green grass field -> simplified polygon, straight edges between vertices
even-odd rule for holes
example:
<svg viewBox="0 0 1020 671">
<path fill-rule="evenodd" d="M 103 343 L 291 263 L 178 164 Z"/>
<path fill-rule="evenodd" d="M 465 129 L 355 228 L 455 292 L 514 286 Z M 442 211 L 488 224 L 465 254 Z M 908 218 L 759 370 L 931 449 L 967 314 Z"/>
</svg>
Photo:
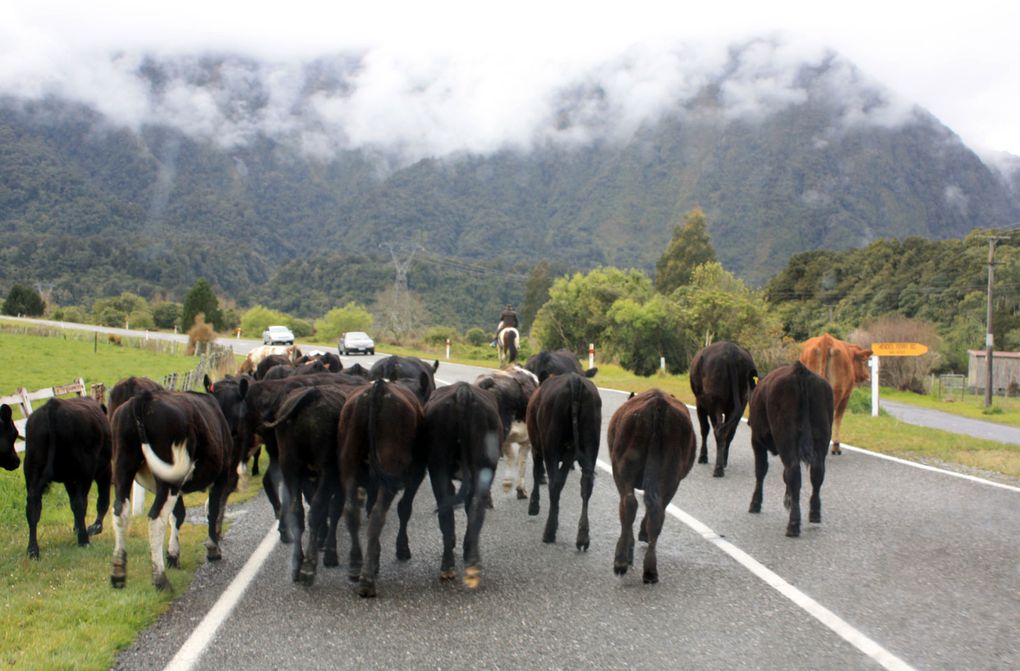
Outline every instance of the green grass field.
<svg viewBox="0 0 1020 671">
<path fill-rule="evenodd" d="M 113 547 L 112 517 L 107 514 L 103 533 L 93 538 L 90 547 L 77 548 L 68 500 L 62 484 L 53 483 L 43 500 L 43 509 L 38 531 L 41 560 L 28 560 L 24 478 L 20 469 L 12 472 L 0 471 L 0 571 L 5 589 L 0 590 L 0 668 L 33 669 L 109 669 L 118 651 L 129 645 L 170 606 L 174 594 L 156 592 L 150 581 L 147 520 L 144 516 L 132 518 L 127 549 L 129 558 L 127 586 L 122 590 L 112 589 L 109 578 Z M 97 348 L 94 340 L 0 333 L 0 355 L 6 363 L 0 371 L 0 395 L 12 393 L 20 386 L 31 390 L 70 382 L 81 375 L 88 384 L 104 381 L 108 388 L 121 378 L 134 374 L 159 379 L 169 371 L 183 372 L 194 367 L 194 358 L 111 344 L 100 339 Z M 168 572 L 176 593 L 186 591 L 198 566 L 205 562 L 206 525 L 185 523 L 181 533 L 182 569 Z M 261 478 L 250 478 L 244 490 L 230 495 L 231 504 L 253 497 L 261 491 Z M 184 499 L 190 508 L 204 504 L 205 494 L 191 494 Z M 90 494 L 88 523 L 95 517 L 95 487 Z"/>
</svg>

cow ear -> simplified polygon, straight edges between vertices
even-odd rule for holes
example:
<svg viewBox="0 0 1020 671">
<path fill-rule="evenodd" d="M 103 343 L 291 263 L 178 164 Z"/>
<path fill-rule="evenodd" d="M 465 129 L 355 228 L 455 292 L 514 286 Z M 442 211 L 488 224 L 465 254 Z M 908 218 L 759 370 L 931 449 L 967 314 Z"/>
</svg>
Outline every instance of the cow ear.
<svg viewBox="0 0 1020 671">
<path fill-rule="evenodd" d="M 213 393 L 213 384 L 208 374 L 206 374 L 203 379 L 203 383 L 205 390 L 209 393 Z"/>
<path fill-rule="evenodd" d="M 103 403 L 99 403 L 102 411 L 104 415 L 108 415 L 109 414 L 107 405 Z"/>
<path fill-rule="evenodd" d="M 438 359 L 436 360 L 435 360 L 433 365 L 432 368 L 433 372 L 437 372 L 438 371 L 439 363 Z"/>
<path fill-rule="evenodd" d="M 0 407 L 0 418 L 5 422 L 11 421 L 12 417 L 12 411 L 9 405 L 3 403 Z"/>
<path fill-rule="evenodd" d="M 590 378 L 594 378 L 598 371 L 598 369 L 596 366 L 585 371 L 584 376 Z"/>
<path fill-rule="evenodd" d="M 628 397 L 628 401 L 636 396 L 636 392 L 631 391 Z"/>
</svg>

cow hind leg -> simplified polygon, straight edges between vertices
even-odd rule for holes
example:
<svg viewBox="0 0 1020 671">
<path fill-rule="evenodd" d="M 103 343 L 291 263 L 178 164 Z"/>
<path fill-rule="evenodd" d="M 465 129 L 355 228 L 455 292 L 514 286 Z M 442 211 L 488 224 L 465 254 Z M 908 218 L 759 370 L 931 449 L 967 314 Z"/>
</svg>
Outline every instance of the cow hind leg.
<svg viewBox="0 0 1020 671">
<path fill-rule="evenodd" d="M 544 473 L 543 460 L 533 453 L 533 488 L 530 497 L 528 512 L 529 516 L 537 516 L 540 511 L 540 502 L 539 485 Z"/>
<path fill-rule="evenodd" d="M 786 533 L 787 537 L 798 537 L 800 533 L 801 516 L 799 494 L 800 496 L 801 476 L 801 469 L 798 461 L 794 461 L 793 463 L 785 466 L 784 473 L 784 478 L 787 488 L 785 499 L 785 504 L 789 511 L 789 520 Z"/>
<path fill-rule="evenodd" d="M 708 464 L 707 438 L 710 430 L 708 412 L 699 405 L 696 410 L 700 427 L 701 437 L 701 447 L 698 459 L 698 463 Z"/>
<path fill-rule="evenodd" d="M 85 521 L 86 515 L 88 486 L 78 482 L 67 482 L 65 486 L 73 516 L 74 522 L 74 528 L 77 539 L 77 543 L 79 547 L 84 547 L 89 545 L 89 535 Z M 86 484 L 90 485 L 91 481 Z"/>
<path fill-rule="evenodd" d="M 629 568 L 633 563 L 634 544 L 633 527 L 638 507 L 638 503 L 633 488 L 629 483 L 620 488 L 620 497 L 619 512 L 621 527 L 621 533 L 617 543 L 614 561 L 614 573 L 619 576 L 625 575 Z"/>
<path fill-rule="evenodd" d="M 26 517 L 29 529 L 28 556 L 33 559 L 39 559 L 40 555 L 37 537 L 37 528 L 39 520 L 41 516 L 42 500 L 42 487 L 33 484 L 29 489 L 26 502 Z"/>
<path fill-rule="evenodd" d="M 531 447 L 529 441 L 525 441 L 519 444 L 517 452 L 517 466 L 516 495 L 518 500 L 524 500 L 528 498 L 528 493 L 525 486 L 525 479 L 527 460 Z"/>
<path fill-rule="evenodd" d="M 758 444 L 752 444 L 755 461 L 755 473 L 756 483 L 749 509 L 749 513 L 760 513 L 763 497 L 763 483 L 768 470 L 767 449 L 764 445 Z"/>
<path fill-rule="evenodd" d="M 97 488 L 97 508 L 95 521 L 87 530 L 89 535 L 97 535 L 103 531 L 103 520 L 109 509 L 110 505 L 110 495 L 112 475 L 109 465 L 107 465 L 95 480 Z"/>
<path fill-rule="evenodd" d="M 343 509 L 344 497 L 337 481 L 331 496 L 330 496 L 328 513 L 329 517 L 329 534 L 323 556 L 323 565 L 326 567 L 335 567 L 339 566 L 338 550 L 338 541 L 337 536 L 339 523 Z"/>
<path fill-rule="evenodd" d="M 413 501 L 424 478 L 426 468 L 426 464 L 414 462 L 411 467 L 401 499 L 397 508 L 399 526 L 396 541 L 396 556 L 398 560 L 405 561 L 411 559 L 412 555 L 410 550 L 407 530 L 410 517 L 413 511 Z"/>
<path fill-rule="evenodd" d="M 375 583 L 379 568 L 380 549 L 380 536 L 385 520 L 386 514 L 396 494 L 388 488 L 382 487 L 378 493 L 378 497 L 370 515 L 367 532 L 367 547 L 366 558 L 362 568 L 359 584 L 358 594 L 363 598 L 373 598 L 377 595 Z"/>
<path fill-rule="evenodd" d="M 359 535 L 361 519 L 361 502 L 358 497 L 356 480 L 351 478 L 344 481 L 344 489 L 347 499 L 343 513 L 350 540 L 348 571 L 349 580 L 356 581 L 361 573 L 363 558 Z"/>
<path fill-rule="evenodd" d="M 582 509 L 579 521 L 576 542 L 577 549 L 585 552 L 589 549 L 590 541 L 588 507 L 594 484 L 594 469 L 586 466 L 582 468 L 581 481 L 581 487 Z"/>
<path fill-rule="evenodd" d="M 437 507 L 437 514 L 438 522 L 443 541 L 443 548 L 440 566 L 439 577 L 441 581 L 450 581 L 456 577 L 454 552 L 455 542 L 455 525 L 454 514 L 449 493 L 450 489 L 448 475 L 439 468 L 431 468 L 430 473 L 430 478 Z"/>
<path fill-rule="evenodd" d="M 158 591 L 171 590 L 172 586 L 165 574 L 165 565 L 163 545 L 166 537 L 166 527 L 172 511 L 177 502 L 178 492 L 170 492 L 165 484 L 158 484 L 156 498 L 149 514 L 149 534 L 150 552 L 152 567 L 152 582 Z"/>
<path fill-rule="evenodd" d="M 222 531 L 222 522 L 225 511 L 227 497 L 235 482 L 232 477 L 236 477 L 231 468 L 227 473 L 216 480 L 210 490 L 208 502 L 208 536 L 205 544 L 207 561 L 218 561 L 223 557 L 219 544 Z"/>
<path fill-rule="evenodd" d="M 170 525 L 170 537 L 168 546 L 167 563 L 167 568 L 180 568 L 180 536 L 179 531 L 185 520 L 186 514 L 186 508 L 182 497 L 178 497 L 177 502 L 173 508 L 174 523 Z"/>
<path fill-rule="evenodd" d="M 130 498 L 118 496 L 115 501 L 113 513 L 114 537 L 114 547 L 111 574 L 111 585 L 115 588 L 124 588 L 126 581 L 127 557 L 125 543 L 125 538 L 128 530 L 130 515 Z"/>
<path fill-rule="evenodd" d="M 809 515 L 809 522 L 814 523 L 821 523 L 821 510 L 820 491 L 824 478 L 825 468 L 823 460 L 820 464 L 810 466 L 810 478 L 812 485 L 812 492 L 810 500 Z M 824 458 L 824 452 L 820 455 L 819 459 Z"/>
<path fill-rule="evenodd" d="M 320 543 L 328 548 L 329 527 L 328 529 L 327 513 L 329 502 L 334 486 L 329 475 L 324 475 L 319 478 L 318 485 L 311 499 L 309 518 L 309 529 L 315 530 L 326 527 L 326 538 Z M 319 539 L 315 538 L 315 534 L 310 532 L 304 558 L 300 568 L 300 578 L 302 583 L 309 586 L 313 584 L 317 571 Z M 334 540 L 334 553 L 335 551 L 335 538 Z"/>
<path fill-rule="evenodd" d="M 476 482 L 476 491 L 468 511 L 468 522 L 464 542 L 464 554 L 465 574 L 463 580 L 464 585 L 470 589 L 475 589 L 480 585 L 481 575 L 481 566 L 479 542 L 481 529 L 484 523 L 487 508 L 482 504 L 486 494 Z"/>
</svg>

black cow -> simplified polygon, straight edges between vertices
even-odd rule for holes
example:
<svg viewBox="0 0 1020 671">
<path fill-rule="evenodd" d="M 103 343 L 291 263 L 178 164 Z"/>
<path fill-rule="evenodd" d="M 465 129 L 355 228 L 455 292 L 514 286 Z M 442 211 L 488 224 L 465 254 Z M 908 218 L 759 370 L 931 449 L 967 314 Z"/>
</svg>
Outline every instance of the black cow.
<svg viewBox="0 0 1020 671">
<path fill-rule="evenodd" d="M 371 380 L 371 375 L 370 370 L 365 368 L 360 363 L 356 363 L 351 366 L 342 369 L 342 372 L 349 375 L 361 377 L 367 382 Z M 438 366 L 438 361 L 436 365 Z"/>
<path fill-rule="evenodd" d="M 644 490 L 645 514 L 638 539 L 648 542 L 643 565 L 643 581 L 647 584 L 658 582 L 656 554 L 657 539 L 662 529 L 666 507 L 672 499 L 680 482 L 691 470 L 697 449 L 697 443 L 687 407 L 675 398 L 657 389 L 634 395 L 616 411 L 610 421 L 607 434 L 614 478 L 620 497 L 621 534 L 618 541 L 614 561 L 614 572 L 622 577 L 633 563 L 634 546 L 633 527 L 638 505 L 634 489 Z"/>
<path fill-rule="evenodd" d="M 570 350 L 544 351 L 529 357 L 524 367 L 535 374 L 541 382 L 549 375 L 556 375 L 574 372 L 590 378 L 595 376 L 598 370 L 597 366 L 587 370 L 583 370 L 576 356 Z"/>
<path fill-rule="evenodd" d="M 42 508 L 42 497 L 51 482 L 63 483 L 69 499 L 79 546 L 89 545 L 89 536 L 102 532 L 104 518 L 110 503 L 112 441 L 106 411 L 96 400 L 86 398 L 60 399 L 53 398 L 29 416 L 26 425 L 26 445 L 24 457 L 24 473 L 27 493 L 26 514 L 29 530 L 28 557 L 39 559 L 37 528 Z M 98 488 L 97 515 L 94 523 L 86 528 L 86 518 L 88 495 L 94 480 Z"/>
<path fill-rule="evenodd" d="M 713 477 L 723 477 L 728 460 L 728 451 L 751 392 L 756 384 L 758 374 L 750 352 L 730 342 L 722 341 L 712 344 L 698 352 L 692 361 L 690 371 L 690 384 L 696 398 L 697 413 L 701 431 L 701 447 L 698 463 L 708 463 L 707 438 L 711 422 L 718 450 Z"/>
<path fill-rule="evenodd" d="M 568 474 L 576 460 L 580 464 L 582 509 L 576 540 L 577 549 L 588 551 L 589 543 L 588 502 L 593 489 L 596 461 L 599 448 L 601 424 L 601 399 L 597 389 L 588 377 L 572 372 L 546 378 L 530 400 L 526 419 L 529 436 L 534 453 L 533 484 L 528 515 L 539 514 L 539 485 L 544 469 L 548 474 L 550 509 L 542 539 L 546 544 L 555 542 L 558 523 L 559 498 Z"/>
<path fill-rule="evenodd" d="M 761 509 L 763 481 L 768 470 L 767 451 L 779 455 L 783 463 L 786 488 L 785 504 L 790 512 L 786 535 L 790 537 L 800 536 L 800 512 L 801 460 L 809 465 L 812 493 L 810 500 L 809 522 L 821 523 L 820 489 L 824 479 L 825 459 L 830 439 L 834 407 L 832 388 L 826 380 L 813 373 L 801 363 L 791 365 L 778 368 L 769 373 L 757 386 L 751 398 L 749 423 L 752 431 L 751 439 L 755 457 L 756 485 L 748 512 L 759 513 Z"/>
<path fill-rule="evenodd" d="M 538 388 L 538 379 L 532 372 L 517 365 L 512 365 L 504 370 L 497 370 L 480 375 L 475 381 L 476 385 L 493 393 L 497 401 L 504 434 L 501 449 L 511 475 L 503 479 L 503 489 L 507 492 L 516 485 L 517 499 L 526 500 L 528 495 L 524 482 L 527 455 L 531 448 L 527 433 L 526 416 L 528 403 L 531 397 Z M 512 474 L 516 467 L 516 483 Z"/>
<path fill-rule="evenodd" d="M 427 454 L 428 471 L 438 510 L 439 525 L 443 538 L 443 551 L 440 569 L 440 580 L 452 580 L 456 576 L 454 554 L 455 536 L 454 507 L 463 501 L 467 514 L 467 529 L 463 540 L 464 585 L 475 589 L 480 583 L 480 560 L 479 539 L 485 516 L 486 502 L 498 462 L 503 430 L 495 397 L 492 393 L 465 382 L 458 382 L 436 390 L 425 407 L 419 442 Z M 461 478 L 461 489 L 455 496 L 451 495 L 454 477 Z"/>
<path fill-rule="evenodd" d="M 337 463 L 338 420 L 349 390 L 336 385 L 320 385 L 292 390 L 280 406 L 274 421 L 265 426 L 275 431 L 279 466 L 282 478 L 281 507 L 293 541 L 292 548 L 291 579 L 309 585 L 314 582 L 318 561 L 318 531 L 328 522 L 323 561 L 325 566 L 338 566 L 336 529 L 343 503 Z M 308 540 L 307 548 L 302 550 L 301 541 L 305 526 L 305 514 L 301 494 L 311 489 Z"/>
<path fill-rule="evenodd" d="M 439 363 L 437 359 L 431 366 L 417 357 L 403 357 L 395 355 L 391 355 L 374 363 L 370 371 L 370 379 L 375 380 L 382 379 L 401 382 L 415 393 L 420 403 L 424 405 L 436 388 L 434 374 L 438 369 Z"/>
<path fill-rule="evenodd" d="M 129 498 L 135 478 L 156 495 L 148 516 L 153 585 L 160 590 L 171 588 L 165 574 L 163 542 L 166 527 L 172 511 L 176 523 L 171 524 L 168 565 L 179 566 L 179 527 L 183 524 L 185 510 L 181 494 L 209 489 L 207 559 L 213 561 L 221 558 L 219 542 L 227 496 L 236 486 L 240 453 L 235 448 L 226 419 L 213 396 L 191 392 L 146 391 L 123 404 L 112 417 L 114 452 L 114 527 L 116 532 L 111 581 L 115 589 L 125 586 L 127 557 L 125 542 L 130 513 Z"/>
<path fill-rule="evenodd" d="M 415 394 L 402 384 L 381 379 L 358 388 L 350 395 L 341 412 L 338 433 L 338 455 L 341 483 L 347 499 L 344 514 L 351 540 L 349 571 L 351 579 L 359 579 L 359 596 L 376 597 L 375 583 L 379 565 L 379 536 L 389 507 L 398 490 L 404 486 L 407 473 L 414 459 L 414 446 L 423 415 L 422 408 Z M 360 525 L 360 506 L 357 499 L 358 485 L 365 487 L 372 502 L 367 533 L 367 554 L 363 560 L 358 534 Z"/>
<path fill-rule="evenodd" d="M 238 389 L 244 402 L 240 410 L 238 431 L 243 446 L 255 446 L 260 437 L 265 446 L 269 461 L 267 472 L 263 478 L 263 487 L 276 515 L 280 520 L 279 530 L 282 542 L 290 542 L 286 524 L 280 516 L 280 502 L 278 490 L 280 478 L 275 430 L 266 428 L 266 424 L 275 420 L 279 408 L 288 394 L 297 388 L 327 384 L 354 386 L 364 383 L 362 379 L 342 374 L 324 373 L 317 375 L 306 375 L 292 376 L 278 380 L 265 380 L 250 382 L 242 377 Z"/>
<path fill-rule="evenodd" d="M 260 380 L 264 379 L 269 371 L 274 369 L 279 366 L 283 368 L 285 375 L 289 375 L 294 366 L 290 358 L 284 355 L 274 354 L 266 357 L 261 360 L 256 367 L 253 376 L 256 380 Z M 282 375 L 279 372 L 275 375 Z"/>
<path fill-rule="evenodd" d="M 247 384 L 251 384 L 254 380 L 248 375 L 228 376 L 214 383 L 209 376 L 205 375 L 203 381 L 204 389 L 215 398 L 228 423 L 235 446 L 241 456 L 240 466 L 243 473 L 247 468 L 248 459 L 252 459 L 251 474 L 259 475 L 259 460 L 261 452 L 261 448 L 250 441 L 246 444 L 242 438 L 241 426 L 244 409 L 244 399 L 240 391 L 241 380 L 245 379 Z"/>
<path fill-rule="evenodd" d="M 337 373 L 342 371 L 343 367 L 340 357 L 336 354 L 331 352 L 313 351 L 299 358 L 295 362 L 295 367 L 301 367 L 312 364 L 319 363 L 328 371 Z"/>
<path fill-rule="evenodd" d="M 111 389 L 109 393 L 109 403 L 107 407 L 107 415 L 111 418 L 118 407 L 131 398 L 145 391 L 157 391 L 163 389 L 160 384 L 146 377 L 131 376 L 117 382 Z"/>
<path fill-rule="evenodd" d="M 0 467 L 11 472 L 20 466 L 20 459 L 15 444 L 19 436 L 17 428 L 13 420 L 13 414 L 9 405 L 0 403 Z"/>
</svg>

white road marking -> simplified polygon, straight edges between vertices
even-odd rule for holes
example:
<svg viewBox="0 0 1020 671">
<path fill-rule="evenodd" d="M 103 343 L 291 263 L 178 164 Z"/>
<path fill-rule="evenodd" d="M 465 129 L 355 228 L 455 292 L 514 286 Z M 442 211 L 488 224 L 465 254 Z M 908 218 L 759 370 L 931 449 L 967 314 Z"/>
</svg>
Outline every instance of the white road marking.
<svg viewBox="0 0 1020 671">
<path fill-rule="evenodd" d="M 818 602 L 789 583 L 734 544 L 722 538 L 708 526 L 673 504 L 667 504 L 667 512 L 728 555 L 739 564 L 856 648 L 885 668 L 897 671 L 910 671 L 912 667 Z M 612 473 L 612 467 L 600 459 L 597 463 L 598 467 L 607 472 Z"/>
<path fill-rule="evenodd" d="M 278 543 L 277 523 L 275 521 L 260 544 L 230 584 L 165 668 L 165 671 L 187 671 L 193 668 L 214 638 L 220 627 L 229 617 L 250 584 L 271 552 Z"/>
</svg>

